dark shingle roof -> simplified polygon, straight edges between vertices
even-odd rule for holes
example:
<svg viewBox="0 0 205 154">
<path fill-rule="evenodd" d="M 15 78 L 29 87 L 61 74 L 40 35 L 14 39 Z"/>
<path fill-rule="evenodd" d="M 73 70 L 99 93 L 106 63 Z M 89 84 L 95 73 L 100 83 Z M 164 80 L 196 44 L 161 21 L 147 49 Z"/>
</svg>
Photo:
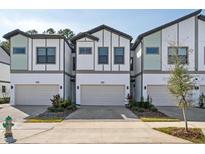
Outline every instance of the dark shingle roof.
<svg viewBox="0 0 205 154">
<path fill-rule="evenodd" d="M 135 41 L 132 47 L 130 48 L 133 50 L 135 49 L 142 39 L 144 37 L 160 30 L 175 24 L 182 21 L 194 16 L 195 16 L 201 13 L 202 10 L 200 10 L 202 9 L 198 10 L 187 15 L 182 17 L 170 22 L 165 24 L 153 29 L 139 35 Z"/>
</svg>

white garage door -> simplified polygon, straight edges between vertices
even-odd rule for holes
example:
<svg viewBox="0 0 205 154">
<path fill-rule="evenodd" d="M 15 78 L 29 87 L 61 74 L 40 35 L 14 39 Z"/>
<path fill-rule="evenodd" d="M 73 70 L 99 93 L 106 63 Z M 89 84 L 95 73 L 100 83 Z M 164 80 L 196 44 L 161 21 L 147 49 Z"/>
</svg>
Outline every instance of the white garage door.
<svg viewBox="0 0 205 154">
<path fill-rule="evenodd" d="M 107 105 L 120 106 L 124 105 L 124 86 L 108 85 L 95 85 L 97 86 L 91 85 L 84 85 L 82 86 L 81 87 L 81 105 Z"/>
<path fill-rule="evenodd" d="M 205 96 L 205 85 L 200 85 L 200 94 L 202 94 L 202 92 Z"/>
<path fill-rule="evenodd" d="M 51 103 L 50 99 L 51 99 L 53 95 L 59 94 L 58 85 L 16 85 L 15 88 L 15 99 L 16 105 L 51 105 Z"/>
<path fill-rule="evenodd" d="M 147 85 L 147 89 L 148 93 L 152 99 L 152 103 L 157 106 L 177 106 L 177 102 L 176 97 L 172 95 L 167 87 L 168 86 L 161 86 L 153 85 L 149 85 L 148 87 Z"/>
</svg>

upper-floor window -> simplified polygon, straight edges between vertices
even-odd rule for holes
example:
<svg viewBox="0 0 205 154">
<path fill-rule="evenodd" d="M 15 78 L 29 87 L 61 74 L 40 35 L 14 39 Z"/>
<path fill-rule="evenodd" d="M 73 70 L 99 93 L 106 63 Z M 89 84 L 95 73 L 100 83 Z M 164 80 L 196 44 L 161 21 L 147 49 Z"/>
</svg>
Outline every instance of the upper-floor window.
<svg viewBox="0 0 205 154">
<path fill-rule="evenodd" d="M 2 93 L 6 93 L 6 86 L 2 86 Z"/>
<path fill-rule="evenodd" d="M 98 50 L 98 64 L 108 64 L 108 47 L 99 47 Z"/>
<path fill-rule="evenodd" d="M 115 47 L 114 50 L 114 64 L 124 64 L 124 47 Z"/>
<path fill-rule="evenodd" d="M 134 61 L 133 63 L 133 57 L 131 57 L 130 60 L 130 70 L 133 71 L 133 67 L 134 63 L 133 65 Z"/>
<path fill-rule="evenodd" d="M 76 60 L 74 56 L 73 58 L 73 71 L 75 71 L 76 67 Z"/>
<path fill-rule="evenodd" d="M 92 48 L 90 47 L 80 47 L 79 50 L 79 54 L 92 54 Z"/>
<path fill-rule="evenodd" d="M 147 47 L 146 50 L 146 54 L 153 55 L 159 54 L 159 48 L 157 47 Z"/>
<path fill-rule="evenodd" d="M 23 47 L 14 47 L 13 50 L 13 54 L 25 54 L 25 48 Z"/>
<path fill-rule="evenodd" d="M 177 56 L 181 64 L 187 64 L 188 62 L 188 47 L 168 47 L 168 64 L 175 64 L 176 62 L 176 58 Z"/>
<path fill-rule="evenodd" d="M 37 50 L 37 64 L 55 64 L 56 62 L 55 63 L 56 59 L 56 48 L 54 47 L 38 47 Z"/>
</svg>

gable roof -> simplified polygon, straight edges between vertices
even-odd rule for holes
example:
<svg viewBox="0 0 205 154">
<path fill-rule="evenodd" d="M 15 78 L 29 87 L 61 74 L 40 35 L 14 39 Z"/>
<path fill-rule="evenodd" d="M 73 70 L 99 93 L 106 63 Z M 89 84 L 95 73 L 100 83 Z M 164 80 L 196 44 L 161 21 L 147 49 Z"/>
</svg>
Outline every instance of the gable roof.
<svg viewBox="0 0 205 154">
<path fill-rule="evenodd" d="M 201 13 L 202 9 L 198 10 L 182 17 L 170 22 L 165 24 L 153 29 L 143 33 L 138 36 L 133 45 L 131 48 L 133 50 L 135 49 L 142 39 L 144 37 L 151 34 L 156 32 L 160 30 L 173 25 L 177 23 L 187 19 L 191 17 L 195 16 Z"/>
<path fill-rule="evenodd" d="M 130 40 L 131 42 L 132 38 L 130 35 L 129 35 L 125 33 L 120 31 L 108 26 L 103 24 L 104 25 L 101 25 L 85 32 L 81 33 L 80 33 L 71 39 L 72 42 L 73 40 L 73 42 L 77 40 L 78 39 L 82 38 L 86 36 L 87 38 L 87 36 L 92 37 L 92 38 L 90 39 L 94 39 L 93 37 L 95 37 L 95 39 L 96 41 L 96 38 L 98 39 L 100 38 L 98 38 L 92 35 L 94 33 L 103 29 L 105 29 L 112 32 L 120 35 Z"/>
<path fill-rule="evenodd" d="M 14 30 L 10 32 L 9 32 L 2 37 L 8 40 L 13 36 L 20 34 L 26 37 L 32 38 L 35 39 L 64 39 L 64 40 L 69 46 L 72 50 L 73 52 L 73 47 L 70 41 L 67 40 L 65 36 L 57 34 L 29 34 L 18 29 Z"/>
<path fill-rule="evenodd" d="M 9 57 L 10 55 L 9 51 L 5 48 L 6 47 L 1 46 L 0 47 Z"/>
<path fill-rule="evenodd" d="M 203 15 L 199 15 L 198 18 L 199 19 L 203 21 L 205 21 L 205 16 Z"/>
<path fill-rule="evenodd" d="M 86 32 L 83 33 L 80 33 L 72 38 L 72 40 L 71 38 L 72 42 L 84 37 L 86 37 L 90 39 L 98 41 L 100 39 Z"/>
</svg>

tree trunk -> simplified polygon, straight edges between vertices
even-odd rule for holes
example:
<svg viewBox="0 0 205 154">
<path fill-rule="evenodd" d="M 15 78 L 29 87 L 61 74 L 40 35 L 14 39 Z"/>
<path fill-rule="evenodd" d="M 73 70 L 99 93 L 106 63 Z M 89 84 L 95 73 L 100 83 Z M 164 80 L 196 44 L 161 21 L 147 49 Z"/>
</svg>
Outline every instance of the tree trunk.
<svg viewBox="0 0 205 154">
<path fill-rule="evenodd" d="M 182 107 L 183 116 L 185 124 L 185 129 L 187 133 L 188 131 L 188 125 L 187 121 L 186 116 L 185 106 Z"/>
</svg>

